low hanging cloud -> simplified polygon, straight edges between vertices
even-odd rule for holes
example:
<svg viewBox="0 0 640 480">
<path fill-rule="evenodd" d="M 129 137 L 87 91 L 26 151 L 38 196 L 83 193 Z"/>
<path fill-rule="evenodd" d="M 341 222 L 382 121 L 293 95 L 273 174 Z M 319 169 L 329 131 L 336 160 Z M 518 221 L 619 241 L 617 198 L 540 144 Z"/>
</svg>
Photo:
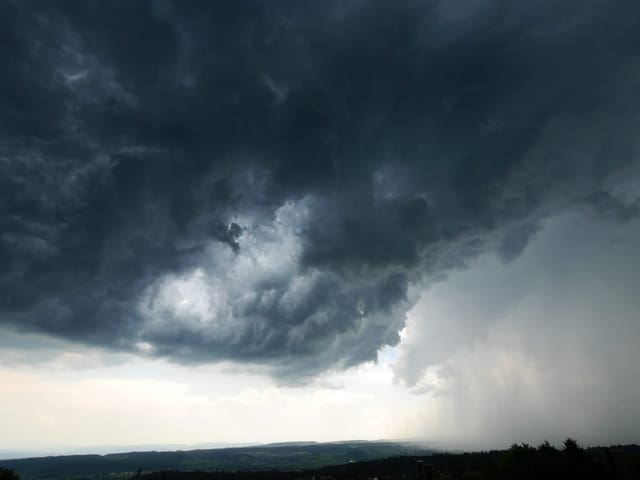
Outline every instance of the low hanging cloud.
<svg viewBox="0 0 640 480">
<path fill-rule="evenodd" d="M 628 221 L 637 215 L 638 144 L 640 75 L 635 60 L 640 50 L 640 7 L 624 1 L 541 2 L 520 6 L 507 1 L 459 1 L 453 2 L 245 2 L 238 4 L 201 2 L 89 3 L 85 4 L 9 3 L 2 6 L 5 72 L 0 81 L 4 99 L 0 114 L 0 320 L 3 326 L 114 349 L 193 363 L 230 360 L 265 366 L 274 375 L 293 380 L 375 359 L 381 346 L 397 344 L 408 312 L 422 287 L 455 271 L 483 252 L 497 250 L 505 263 L 515 261 L 544 218 L 572 208 L 584 208 L 603 218 Z"/>
</svg>

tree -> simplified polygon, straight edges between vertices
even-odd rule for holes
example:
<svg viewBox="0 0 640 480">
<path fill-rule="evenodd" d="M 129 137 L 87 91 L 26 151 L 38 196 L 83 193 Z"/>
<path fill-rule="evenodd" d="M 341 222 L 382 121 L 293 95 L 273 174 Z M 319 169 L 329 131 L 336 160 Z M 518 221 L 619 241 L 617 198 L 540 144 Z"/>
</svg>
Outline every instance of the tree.
<svg viewBox="0 0 640 480">
<path fill-rule="evenodd" d="M 0 480 L 19 480 L 19 477 L 17 473 L 12 470 L 5 468 L 0 468 Z"/>
<path fill-rule="evenodd" d="M 577 441 L 571 438 L 567 438 L 563 443 L 565 453 L 574 454 L 580 453 L 582 449 L 578 444 Z"/>
</svg>

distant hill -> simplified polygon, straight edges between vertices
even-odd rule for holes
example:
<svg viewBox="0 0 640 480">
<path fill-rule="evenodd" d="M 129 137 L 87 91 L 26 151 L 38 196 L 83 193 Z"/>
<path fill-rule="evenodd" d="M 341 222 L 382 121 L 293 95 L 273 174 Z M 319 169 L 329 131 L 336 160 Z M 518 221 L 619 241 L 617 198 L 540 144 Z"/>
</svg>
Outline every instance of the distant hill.
<svg viewBox="0 0 640 480">
<path fill-rule="evenodd" d="M 640 480 L 640 447 L 633 445 L 602 447 L 583 449 L 575 443 L 558 449 L 545 443 L 535 448 L 525 444 L 513 445 L 509 450 L 461 453 L 436 453 L 426 456 L 414 456 L 408 455 L 343 464 L 299 471 L 190 472 L 163 471 L 140 475 L 134 480 L 374 480 L 568 480 Z"/>
<path fill-rule="evenodd" d="M 94 478 L 98 476 L 130 476 L 139 470 L 143 472 L 166 471 L 225 471 L 298 470 L 309 469 L 408 454 L 430 454 L 431 450 L 397 442 L 376 442 L 356 441 L 331 443 L 293 442 L 258 446 L 162 452 L 152 451 L 119 453 L 103 455 L 73 455 L 7 460 L 0 461 L 0 467 L 12 469 L 24 479 L 43 480 L 69 478 Z"/>
<path fill-rule="evenodd" d="M 78 455 L 2 461 L 0 467 L 13 469 L 25 480 L 290 480 L 451 480 L 460 479 L 493 480 L 565 480 L 569 479 L 592 480 L 640 480 L 640 447 L 636 445 L 582 448 L 574 440 L 568 439 L 560 449 L 545 443 L 535 448 L 526 444 L 515 444 L 509 450 L 459 453 L 432 452 L 424 450 L 420 453 L 407 444 L 388 442 L 355 442 L 322 444 L 299 442 L 268 446 L 167 452 L 133 452 L 109 455 Z"/>
<path fill-rule="evenodd" d="M 115 453 L 153 451 L 159 452 L 166 451 L 184 451 L 208 449 L 236 448 L 262 445 L 264 444 L 254 442 L 250 443 L 208 442 L 207 443 L 185 444 L 164 444 L 160 443 L 140 444 L 71 446 L 42 449 L 22 449 L 20 450 L 0 449 L 0 461 L 27 458 L 80 455 L 106 455 Z"/>
</svg>

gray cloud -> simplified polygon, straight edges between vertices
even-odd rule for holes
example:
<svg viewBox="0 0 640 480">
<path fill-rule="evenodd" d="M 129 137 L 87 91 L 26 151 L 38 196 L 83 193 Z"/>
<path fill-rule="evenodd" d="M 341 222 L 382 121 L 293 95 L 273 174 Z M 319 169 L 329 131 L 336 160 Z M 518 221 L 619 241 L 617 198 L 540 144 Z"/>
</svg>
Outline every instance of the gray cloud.
<svg viewBox="0 0 640 480">
<path fill-rule="evenodd" d="M 55 335 L 66 339 L 187 362 L 227 359 L 266 365 L 277 375 L 291 379 L 374 359 L 380 346 L 397 344 L 406 312 L 416 299 L 410 286 L 441 277 L 484 251 L 498 249 L 506 261 L 517 258 L 540 219 L 575 205 L 627 222 L 637 214 L 637 197 L 620 195 L 620 185 L 637 176 L 638 74 L 634 61 L 640 47 L 639 8 L 624 1 L 542 2 L 525 6 L 496 0 L 467 2 L 354 2 L 178 2 L 54 4 L 47 2 L 2 5 L 5 75 L 1 77 L 0 186 L 0 321 L 11 328 Z"/>
<path fill-rule="evenodd" d="M 468 270 L 457 272 L 425 293 L 411 311 L 406 340 L 401 345 L 395 371 L 397 377 L 425 396 L 425 435 L 434 440 L 475 448 L 501 447 L 516 442 L 540 443 L 545 439 L 558 443 L 569 434 L 591 444 L 631 443 L 637 441 L 640 388 L 640 375 L 636 366 L 640 360 L 636 345 L 639 334 L 637 285 L 640 280 L 640 222 L 637 218 L 625 224 L 610 222 L 594 224 L 585 213 L 570 212 L 547 220 L 536 237 L 519 257 L 505 266 L 495 255 L 485 254 L 475 260 Z"/>
</svg>

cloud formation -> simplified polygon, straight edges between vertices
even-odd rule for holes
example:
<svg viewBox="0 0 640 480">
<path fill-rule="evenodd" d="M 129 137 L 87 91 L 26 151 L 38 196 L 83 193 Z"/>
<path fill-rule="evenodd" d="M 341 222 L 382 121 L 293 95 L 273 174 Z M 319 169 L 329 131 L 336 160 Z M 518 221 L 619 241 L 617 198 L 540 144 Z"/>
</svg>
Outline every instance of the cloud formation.
<svg viewBox="0 0 640 480">
<path fill-rule="evenodd" d="M 463 266 L 481 252 L 497 250 L 506 263 L 518 257 L 542 219 L 570 208 L 585 208 L 603 217 L 627 221 L 637 215 L 637 141 L 640 76 L 635 60 L 640 50 L 640 7 L 624 1 L 540 2 L 527 6 L 506 1 L 292 2 L 161 2 L 67 4 L 10 2 L 0 7 L 4 25 L 2 47 L 6 73 L 0 80 L 2 95 L 0 148 L 0 321 L 4 326 L 109 348 L 189 362 L 231 360 L 266 366 L 274 375 L 292 380 L 374 359 L 382 345 L 395 345 L 420 288 Z"/>
<path fill-rule="evenodd" d="M 640 335 L 639 303 L 636 286 L 640 280 L 640 218 L 625 224 L 614 222 L 594 224 L 587 216 L 573 212 L 549 219 L 542 230 L 519 257 L 505 267 L 495 255 L 484 255 L 474 260 L 468 270 L 457 272 L 425 293 L 410 312 L 406 336 L 399 348 L 399 357 L 394 367 L 396 376 L 423 394 L 425 408 L 424 435 L 433 440 L 458 446 L 493 448 L 525 441 L 535 445 L 547 439 L 558 444 L 569 435 L 591 445 L 637 442 L 640 395 L 637 340 Z"/>
</svg>

